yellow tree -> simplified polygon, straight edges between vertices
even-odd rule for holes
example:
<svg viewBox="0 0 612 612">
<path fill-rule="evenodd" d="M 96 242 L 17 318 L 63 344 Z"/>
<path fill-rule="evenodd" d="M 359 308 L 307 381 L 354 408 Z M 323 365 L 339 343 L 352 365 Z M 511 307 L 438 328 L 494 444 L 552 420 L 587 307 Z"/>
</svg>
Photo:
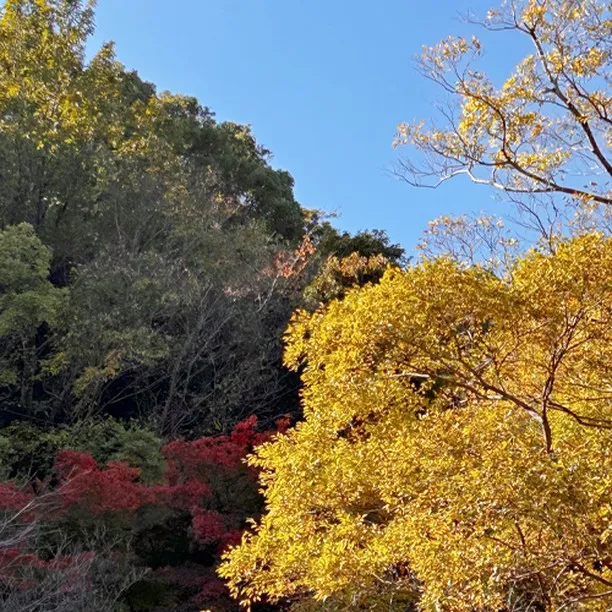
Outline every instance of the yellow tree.
<svg viewBox="0 0 612 612">
<path fill-rule="evenodd" d="M 308 596 L 343 609 L 401 609 L 411 597 L 424 610 L 608 610 L 612 602 L 612 394 L 610 365 L 612 242 L 601 234 L 591 233 L 557 242 L 554 252 L 534 250 L 515 258 L 502 276 L 481 267 L 460 265 L 448 257 L 428 260 L 404 270 L 389 269 L 379 284 L 357 289 L 313 314 L 297 313 L 287 336 L 286 363 L 303 371 L 305 420 L 274 442 L 259 448 L 251 463 L 260 467 L 268 512 L 227 556 L 221 571 L 236 596 L 246 604 L 261 600 L 297 600 Z"/>
<path fill-rule="evenodd" d="M 518 200 L 529 212 L 537 214 L 529 198 L 537 194 L 539 206 L 543 199 L 561 195 L 577 209 L 608 208 L 612 203 L 612 156 L 612 110 L 610 61 L 612 56 L 612 23 L 611 4 L 605 0 L 507 0 L 500 10 L 491 10 L 479 25 L 502 36 L 524 37 L 532 50 L 516 67 L 500 88 L 476 66 L 483 53 L 483 45 L 475 36 L 470 39 L 449 37 L 433 47 L 425 47 L 419 62 L 421 72 L 440 85 L 451 97 L 450 105 L 442 109 L 442 122 L 438 124 L 421 122 L 400 124 L 395 144 L 415 146 L 416 154 L 399 163 L 399 174 L 411 184 L 434 187 L 457 175 L 466 175 L 476 183 L 487 184 Z M 538 219 L 538 230 L 548 231 Z"/>
</svg>

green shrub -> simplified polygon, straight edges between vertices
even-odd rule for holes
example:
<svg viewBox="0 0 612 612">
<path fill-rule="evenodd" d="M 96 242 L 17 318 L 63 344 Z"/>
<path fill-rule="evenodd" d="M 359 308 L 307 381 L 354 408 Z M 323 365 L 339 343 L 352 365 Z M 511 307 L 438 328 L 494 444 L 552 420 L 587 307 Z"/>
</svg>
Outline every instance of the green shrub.
<svg viewBox="0 0 612 612">
<path fill-rule="evenodd" d="M 161 452 L 162 440 L 146 427 L 135 423 L 125 423 L 111 419 L 105 419 L 97 421 L 80 422 L 70 426 L 61 426 L 53 428 L 46 428 L 24 421 L 14 423 L 0 430 L 0 478 L 7 479 L 27 480 L 36 477 L 42 479 L 51 473 L 56 453 L 63 449 L 77 450 L 91 453 L 99 464 L 103 465 L 110 461 L 122 461 L 130 465 L 141 469 L 141 481 L 149 483 L 159 481 L 162 477 L 165 464 Z"/>
</svg>

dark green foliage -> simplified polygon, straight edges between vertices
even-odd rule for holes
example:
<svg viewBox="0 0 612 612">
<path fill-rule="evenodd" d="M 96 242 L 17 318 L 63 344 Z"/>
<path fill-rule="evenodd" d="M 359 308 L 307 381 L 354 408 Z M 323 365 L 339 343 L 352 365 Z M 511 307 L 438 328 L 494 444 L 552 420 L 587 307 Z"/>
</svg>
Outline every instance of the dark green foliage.
<svg viewBox="0 0 612 612">
<path fill-rule="evenodd" d="M 31 226 L 24 223 L 16 226 L 10 226 L 0 232 L 0 395 L 20 410 L 31 413 L 34 408 L 34 388 L 40 368 L 40 360 L 44 353 L 44 340 L 37 331 L 43 326 L 54 323 L 64 296 L 63 292 L 52 285 L 48 279 L 50 252 L 35 234 Z"/>
<path fill-rule="evenodd" d="M 0 429 L 0 464 L 6 477 L 20 481 L 26 481 L 34 477 L 42 479 L 50 475 L 55 453 L 69 443 L 68 429 L 60 428 L 53 428 L 45 429 L 27 421 L 20 421 Z"/>
<path fill-rule="evenodd" d="M 33 477 L 44 479 L 51 476 L 51 470 L 57 452 L 62 449 L 70 449 L 90 453 L 101 465 L 111 461 L 122 461 L 133 467 L 142 469 L 140 481 L 152 483 L 161 479 L 165 464 L 161 455 L 162 440 L 147 427 L 136 423 L 123 423 L 110 419 L 79 422 L 71 426 L 42 427 L 26 421 L 16 422 L 0 430 L 0 470 L 5 477 L 25 481 Z"/>
<path fill-rule="evenodd" d="M 357 253 L 364 257 L 384 256 L 391 264 L 400 265 L 405 262 L 405 251 L 400 245 L 391 243 L 389 238 L 384 230 L 363 230 L 353 235 L 347 232 L 341 232 L 335 228 L 328 222 L 322 222 L 315 231 L 316 240 L 319 254 L 324 257 L 335 256 L 340 259 L 347 257 L 353 253 Z"/>
<path fill-rule="evenodd" d="M 92 9 L 67 0 L 44 3 L 13 0 L 4 7 L 0 29 L 0 85 L 9 95 L 0 101 L 0 156 L 3 162 L 0 225 L 8 227 L 0 237 L 0 346 L 1 350 L 0 385 L 7 421 L 16 414 L 63 423 L 101 413 L 145 419 L 168 436 L 229 428 L 248 413 L 279 414 L 278 399 L 287 392 L 280 369 L 280 338 L 298 294 L 286 294 L 287 281 L 278 278 L 274 262 L 295 247 L 305 231 L 304 215 L 293 195 L 293 178 L 286 172 L 273 169 L 268 162 L 271 153 L 258 144 L 247 126 L 216 122 L 213 113 L 190 97 L 158 92 L 115 60 L 112 44 L 104 46 L 87 65 L 84 60 L 85 42 L 93 27 Z M 53 285 L 67 288 L 66 304 L 59 303 L 63 295 Z M 12 226 L 24 220 L 32 224 Z"/>
<path fill-rule="evenodd" d="M 268 424 L 281 413 L 295 410 L 297 383 L 281 366 L 281 338 L 292 311 L 302 303 L 302 291 L 327 256 L 383 254 L 391 263 L 400 261 L 404 251 L 379 230 L 350 235 L 307 215 L 294 198 L 292 175 L 269 166 L 270 152 L 256 142 L 249 126 L 216 122 L 213 113 L 192 97 L 160 92 L 116 61 L 112 44 L 103 46 L 88 64 L 85 60 L 85 43 L 93 28 L 92 7 L 68 0 L 47 1 L 11 0 L 3 9 L 0 28 L 0 86 L 8 95 L 0 100 L 0 161 L 2 165 L 0 204 L 0 260 L 0 396 L 4 423 L 18 415 L 62 424 L 101 415 L 143 419 L 159 433 L 170 437 L 228 430 L 245 415 L 256 414 Z M 299 249 L 308 231 L 318 253 Z M 292 268 L 295 254 L 312 259 Z"/>
<path fill-rule="evenodd" d="M 330 256 L 320 267 L 316 275 L 304 291 L 304 301 L 307 308 L 314 310 L 321 305 L 335 299 L 342 299 L 350 287 L 361 286 L 370 283 L 377 283 L 382 277 L 386 269 L 392 264 L 387 258 L 381 255 L 366 257 L 355 252 L 348 256 L 341 258 Z"/>
</svg>

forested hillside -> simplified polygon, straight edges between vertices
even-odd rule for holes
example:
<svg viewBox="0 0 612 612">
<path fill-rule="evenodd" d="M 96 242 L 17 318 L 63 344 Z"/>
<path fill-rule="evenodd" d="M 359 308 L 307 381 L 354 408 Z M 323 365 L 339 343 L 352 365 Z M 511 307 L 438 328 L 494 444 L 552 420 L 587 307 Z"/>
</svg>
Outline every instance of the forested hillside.
<svg viewBox="0 0 612 612">
<path fill-rule="evenodd" d="M 95 2 L 76 0 L 6 0 L 0 12 L 0 610 L 13 612 L 253 610 L 429 610 L 489 612 L 607 610 L 612 606 L 612 417 L 610 368 L 612 248 L 610 243 L 612 116 L 610 85 L 612 18 L 608 4 L 595 0 L 514 0 L 488 14 L 481 27 L 525 37 L 534 49 L 500 87 L 474 66 L 484 55 L 479 39 L 450 38 L 424 50 L 419 68 L 451 98 L 437 123 L 400 124 L 395 145 L 413 148 L 395 170 L 408 184 L 436 186 L 460 175 L 505 195 L 513 223 L 485 215 L 436 218 L 429 224 L 415 262 L 381 230 L 339 231 L 324 213 L 296 200 L 290 173 L 276 168 L 249 126 L 215 120 L 214 112 L 192 97 L 160 91 L 120 63 L 110 42 L 90 56 L 85 51 L 95 23 Z"/>
<path fill-rule="evenodd" d="M 404 251 L 379 231 L 351 235 L 335 230 L 320 212 L 303 208 L 295 199 L 291 174 L 270 166 L 270 152 L 258 143 L 249 127 L 215 120 L 213 112 L 190 97 L 161 92 L 118 62 L 110 43 L 87 60 L 84 47 L 94 27 L 94 4 L 63 0 L 8 0 L 2 10 L 0 32 L 0 474 L 7 480 L 0 503 L 7 513 L 0 544 L 0 593 L 6 610 L 175 609 L 198 609 L 204 601 L 223 602 L 226 591 L 211 569 L 219 550 L 238 536 L 248 516 L 256 516 L 261 506 L 254 474 L 240 462 L 257 441 L 269 435 L 256 433 L 299 418 L 299 377 L 281 365 L 282 337 L 292 311 L 301 304 L 313 308 L 349 285 L 383 272 L 386 262 L 400 263 Z M 337 275 L 334 262 L 354 253 L 354 274 Z M 10 516 L 28 504 L 26 525 L 12 525 Z M 315 285 L 327 279 L 334 285 L 323 289 Z"/>
<path fill-rule="evenodd" d="M 388 244 L 385 234 L 365 234 L 356 239 L 341 235 L 294 200 L 292 176 L 269 166 L 269 152 L 256 141 L 248 126 L 216 122 L 213 113 L 193 98 L 156 92 L 155 87 L 124 68 L 116 59 L 110 44 L 85 63 L 85 43 L 93 28 L 93 7 L 67 2 L 8 2 L 3 12 L 1 36 L 2 82 L 0 150 L 2 170 L 1 223 L 3 307 L 2 348 L 3 409 L 7 420 L 14 414 L 58 422 L 105 414 L 146 419 L 158 432 L 169 436 L 213 430 L 226 430 L 247 414 L 269 418 L 284 412 L 295 384 L 279 367 L 280 337 L 304 287 L 316 271 L 318 261 L 338 250 L 343 257 L 355 249 L 367 255 L 384 254 L 397 261 L 403 250 Z"/>
</svg>

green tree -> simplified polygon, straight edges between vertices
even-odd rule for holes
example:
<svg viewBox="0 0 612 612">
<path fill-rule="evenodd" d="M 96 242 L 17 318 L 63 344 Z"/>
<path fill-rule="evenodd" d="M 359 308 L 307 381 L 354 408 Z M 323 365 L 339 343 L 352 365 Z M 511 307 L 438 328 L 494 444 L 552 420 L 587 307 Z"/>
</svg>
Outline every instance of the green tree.
<svg viewBox="0 0 612 612">
<path fill-rule="evenodd" d="M 350 255 L 342 258 L 334 256 L 329 256 L 320 267 L 316 275 L 304 291 L 305 304 L 310 308 L 316 308 L 334 299 L 341 299 L 351 287 L 362 286 L 368 283 L 374 283 L 379 281 L 387 268 L 391 265 L 390 261 L 381 254 L 369 257 L 361 256 L 358 252 L 354 252 Z"/>
<path fill-rule="evenodd" d="M 227 428 L 251 411 L 272 418 L 278 398 L 284 391 L 280 369 L 281 335 L 290 315 L 292 303 L 286 299 L 284 287 L 290 282 L 274 273 L 273 263 L 276 252 L 265 243 L 265 234 L 253 227 L 249 232 L 244 229 L 232 232 L 197 234 L 191 242 L 185 234 L 178 243 L 168 242 L 168 250 L 137 253 L 122 247 L 109 250 L 106 255 L 78 270 L 64 321 L 61 360 L 66 365 L 64 387 L 73 390 L 77 397 L 67 394 L 68 408 L 76 417 L 102 411 L 151 419 L 159 431 L 171 436 L 201 428 Z"/>
<path fill-rule="evenodd" d="M 199 198 L 203 184 L 225 210 L 227 222 L 237 223 L 256 218 L 265 222 L 270 232 L 284 239 L 298 241 L 303 231 L 302 211 L 293 196 L 293 180 L 288 173 L 270 168 L 268 151 L 257 144 L 248 127 L 231 123 L 217 124 L 212 113 L 190 97 L 158 93 L 115 60 L 113 44 L 105 44 L 87 64 L 85 60 L 85 44 L 94 27 L 94 3 L 69 0 L 10 0 L 3 6 L 0 21 L 0 144 L 4 188 L 0 198 L 0 219 L 5 223 L 30 222 L 61 261 L 87 261 L 110 240 L 121 238 L 143 243 L 159 236 L 159 224 L 147 225 L 152 217 L 177 215 L 185 199 Z"/>
<path fill-rule="evenodd" d="M 33 411 L 34 387 L 39 370 L 39 358 L 48 340 L 42 327 L 54 324 L 64 296 L 63 292 L 52 285 L 48 278 L 51 253 L 35 234 L 32 227 L 24 223 L 16 226 L 9 226 L 0 233 L 0 386 L 5 389 L 15 386 L 19 389 L 18 407 L 26 413 Z"/>
<path fill-rule="evenodd" d="M 405 249 L 398 244 L 393 244 L 385 231 L 377 229 L 360 231 L 355 234 L 351 234 L 346 231 L 342 232 L 333 227 L 328 221 L 322 221 L 313 231 L 318 253 L 323 257 L 334 256 L 340 259 L 349 256 L 354 253 L 366 258 L 381 255 L 393 264 L 398 265 L 405 263 Z"/>
<path fill-rule="evenodd" d="M 45 355 L 44 384 L 56 418 L 79 416 L 106 409 L 150 412 L 163 432 L 177 432 L 178 423 L 191 418 L 226 428 L 229 420 L 270 405 L 281 390 L 280 338 L 295 300 L 282 293 L 289 284 L 276 267 L 276 261 L 297 246 L 304 232 L 304 215 L 293 195 L 293 178 L 269 165 L 270 153 L 257 143 L 249 127 L 215 121 L 213 113 L 192 97 L 161 93 L 116 61 L 112 45 L 105 45 L 86 63 L 84 46 L 93 29 L 94 3 L 69 0 L 10 0 L 3 6 L 0 18 L 0 150 L 4 188 L 0 197 L 0 223 L 30 222 L 43 243 L 52 249 L 51 278 L 56 285 L 68 285 L 70 295 L 57 340 L 60 352 Z"/>
</svg>

